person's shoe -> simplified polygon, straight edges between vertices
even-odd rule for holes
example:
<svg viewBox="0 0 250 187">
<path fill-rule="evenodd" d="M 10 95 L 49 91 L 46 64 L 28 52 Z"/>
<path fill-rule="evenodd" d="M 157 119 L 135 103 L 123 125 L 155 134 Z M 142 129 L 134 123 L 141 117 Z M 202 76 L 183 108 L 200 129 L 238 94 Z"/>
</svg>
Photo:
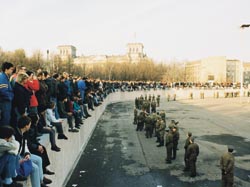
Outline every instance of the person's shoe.
<svg viewBox="0 0 250 187">
<path fill-rule="evenodd" d="M 52 151 L 60 152 L 62 150 L 58 147 L 56 146 L 54 146 L 52 147 L 51 148 Z"/>
<path fill-rule="evenodd" d="M 63 134 L 58 134 L 58 139 L 63 139 L 67 140 L 68 138 Z"/>
<path fill-rule="evenodd" d="M 164 145 L 160 144 L 158 145 L 156 146 L 158 147 L 162 147 Z"/>
<path fill-rule="evenodd" d="M 46 184 L 51 184 L 52 182 L 53 181 L 45 177 L 43 179 L 43 183 Z"/>
<path fill-rule="evenodd" d="M 67 131 L 72 132 L 79 132 L 79 130 L 77 129 L 70 129 Z"/>
<path fill-rule="evenodd" d="M 74 127 L 77 129 L 80 129 L 80 125 L 78 125 Z"/>
<path fill-rule="evenodd" d="M 91 117 L 91 115 L 89 114 L 87 114 L 87 117 Z"/>
<path fill-rule="evenodd" d="M 46 184 L 42 183 L 41 182 L 41 187 L 48 187 Z"/>
<path fill-rule="evenodd" d="M 166 164 L 171 164 L 173 162 L 169 161 L 166 161 Z"/>
<path fill-rule="evenodd" d="M 6 187 L 23 187 L 23 184 L 17 183 L 14 181 L 10 184 L 4 184 L 1 186 Z"/>
<path fill-rule="evenodd" d="M 197 174 L 194 174 L 189 176 L 192 177 L 192 178 L 197 176 L 195 175 Z"/>
<path fill-rule="evenodd" d="M 170 159 L 174 160 L 177 158 L 173 157 Z"/>
<path fill-rule="evenodd" d="M 47 168 L 44 172 L 44 174 L 50 175 L 54 175 L 56 173 L 49 170 Z"/>
<path fill-rule="evenodd" d="M 26 181 L 27 179 L 28 178 L 20 175 L 17 175 L 14 179 L 13 177 L 13 181 Z"/>
</svg>

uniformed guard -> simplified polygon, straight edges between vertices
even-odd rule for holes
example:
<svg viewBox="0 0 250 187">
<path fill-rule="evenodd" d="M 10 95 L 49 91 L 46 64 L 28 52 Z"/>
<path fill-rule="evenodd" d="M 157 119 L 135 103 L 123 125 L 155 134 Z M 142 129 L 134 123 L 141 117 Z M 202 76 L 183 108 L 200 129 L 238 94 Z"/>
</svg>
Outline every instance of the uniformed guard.
<svg viewBox="0 0 250 187">
<path fill-rule="evenodd" d="M 167 158 L 165 160 L 168 165 L 169 163 L 170 165 L 172 156 L 173 140 L 173 136 L 169 129 L 166 129 L 165 138 L 165 147 L 166 145 Z"/>
<path fill-rule="evenodd" d="M 151 112 L 154 113 L 156 112 L 156 104 L 155 100 L 152 100 L 151 105 Z"/>
<path fill-rule="evenodd" d="M 190 144 L 190 138 L 192 137 L 192 133 L 190 132 L 188 132 L 184 147 L 185 151 L 184 156 L 185 167 L 183 171 L 189 171 L 190 167 L 189 166 L 187 155 L 187 149 Z"/>
<path fill-rule="evenodd" d="M 164 146 L 164 137 L 166 125 L 164 121 L 160 118 L 159 119 L 159 126 L 158 130 L 159 138 L 159 144 L 156 146 L 159 147 Z"/>
<path fill-rule="evenodd" d="M 157 107 L 161 106 L 160 105 L 160 95 L 157 95 L 157 99 L 156 97 L 157 103 Z"/>
<path fill-rule="evenodd" d="M 161 111 L 159 115 L 160 115 L 164 122 L 166 123 L 166 116 L 165 111 Z"/>
<path fill-rule="evenodd" d="M 152 100 L 153 101 L 155 101 L 155 95 L 153 93 Z"/>
<path fill-rule="evenodd" d="M 176 125 L 175 124 L 172 130 L 173 138 L 173 155 L 172 160 L 175 160 L 176 158 L 177 149 L 178 145 L 179 137 L 179 135 L 180 137 L 179 132 Z"/>
<path fill-rule="evenodd" d="M 153 127 L 152 123 L 152 119 L 150 115 L 148 114 L 145 119 L 145 127 L 146 135 L 145 133 L 146 138 L 152 138 Z"/>
<path fill-rule="evenodd" d="M 151 101 L 152 97 L 150 93 L 149 96 L 148 100 Z"/>
<path fill-rule="evenodd" d="M 233 153 L 232 155 L 234 149 L 232 148 L 234 147 L 230 146 L 228 148 L 228 152 L 224 153 L 221 157 L 220 162 L 220 166 L 222 173 L 222 187 L 233 187 L 234 183 L 234 165 L 235 161 Z"/>
<path fill-rule="evenodd" d="M 133 124 L 137 125 L 135 124 L 137 124 L 138 116 L 138 111 L 135 106 L 134 111 L 134 120 Z"/>
<path fill-rule="evenodd" d="M 198 144 L 194 143 L 194 138 L 192 137 L 189 139 L 190 143 L 190 144 L 187 149 L 187 156 L 188 164 L 190 168 L 190 177 L 195 177 L 196 175 L 196 164 L 197 158 L 199 154 L 199 148 Z"/>
<path fill-rule="evenodd" d="M 137 126 L 136 131 L 142 131 L 144 127 L 145 118 L 145 114 L 143 111 L 139 113 L 141 114 L 138 115 L 137 123 Z"/>
</svg>

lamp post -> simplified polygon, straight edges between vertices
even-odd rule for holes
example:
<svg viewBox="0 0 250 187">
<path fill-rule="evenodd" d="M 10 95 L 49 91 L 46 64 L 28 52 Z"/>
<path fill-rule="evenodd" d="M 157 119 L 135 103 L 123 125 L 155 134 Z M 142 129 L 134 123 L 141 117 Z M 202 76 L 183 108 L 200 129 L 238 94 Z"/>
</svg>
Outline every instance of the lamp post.
<svg viewBox="0 0 250 187">
<path fill-rule="evenodd" d="M 244 77 L 243 79 L 244 74 L 243 61 L 241 61 L 240 66 L 240 81 L 241 85 L 240 86 L 240 96 L 243 97 L 243 85 Z M 242 30 L 246 28 L 250 27 L 250 24 L 242 24 L 240 27 Z"/>
</svg>

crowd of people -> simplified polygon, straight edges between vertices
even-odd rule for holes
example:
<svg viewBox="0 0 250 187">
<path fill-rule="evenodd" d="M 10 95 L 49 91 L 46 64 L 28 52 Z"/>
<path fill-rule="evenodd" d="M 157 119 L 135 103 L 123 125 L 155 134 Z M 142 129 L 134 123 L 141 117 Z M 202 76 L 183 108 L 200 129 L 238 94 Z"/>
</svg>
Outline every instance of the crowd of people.
<svg viewBox="0 0 250 187">
<path fill-rule="evenodd" d="M 104 83 L 99 80 L 93 80 L 86 77 L 74 76 L 64 72 L 60 74 L 56 73 L 51 75 L 46 71 L 39 69 L 35 71 L 27 70 L 26 67 L 19 65 L 15 67 L 11 62 L 4 62 L 1 67 L 0 80 L 0 187 L 5 187 L 9 186 L 14 187 L 23 185 L 19 181 L 27 180 L 27 176 L 20 172 L 18 172 L 28 160 L 32 162 L 32 170 L 29 174 L 31 181 L 32 187 L 44 187 L 53 182 L 43 175 L 51 175 L 56 174 L 49 170 L 50 161 L 45 147 L 39 141 L 41 135 L 45 133 L 49 134 L 49 139 L 51 146 L 51 151 L 60 152 L 61 148 L 57 146 L 57 139 L 69 140 L 64 131 L 67 129 L 69 133 L 78 133 L 86 118 L 91 117 L 88 110 L 93 110 L 100 105 L 108 94 L 114 91 L 114 84 Z M 63 127 L 63 120 L 67 120 L 68 128 Z"/>
<path fill-rule="evenodd" d="M 178 124 L 179 122 L 172 119 L 167 127 L 166 120 L 166 116 L 165 111 L 157 110 L 155 108 L 160 106 L 160 96 L 158 95 L 156 99 L 154 95 L 145 96 L 141 95 L 140 97 L 135 97 L 134 119 L 133 124 L 137 125 L 136 131 L 145 131 L 145 137 L 148 138 L 156 137 L 157 147 L 166 146 L 166 158 L 165 160 L 166 164 L 170 164 L 176 159 L 178 147 L 180 136 Z M 185 166 L 183 170 L 185 172 L 189 172 L 189 177 L 196 177 L 197 174 L 196 169 L 196 162 L 199 155 L 200 148 L 198 144 L 194 142 L 194 137 L 191 132 L 188 132 L 184 147 L 184 160 Z M 222 187 L 233 187 L 234 183 L 234 164 L 233 147 L 229 145 L 228 151 L 221 156 L 220 162 L 220 166 L 222 174 Z"/>
</svg>

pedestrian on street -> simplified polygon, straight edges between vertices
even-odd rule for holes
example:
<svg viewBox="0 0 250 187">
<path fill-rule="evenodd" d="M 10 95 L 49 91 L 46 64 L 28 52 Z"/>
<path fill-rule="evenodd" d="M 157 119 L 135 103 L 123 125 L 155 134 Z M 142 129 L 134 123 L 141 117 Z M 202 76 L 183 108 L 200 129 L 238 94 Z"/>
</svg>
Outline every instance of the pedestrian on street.
<svg viewBox="0 0 250 187">
<path fill-rule="evenodd" d="M 188 132 L 184 147 L 185 151 L 184 156 L 185 167 L 183 171 L 189 171 L 190 167 L 189 166 L 187 155 L 187 149 L 190 144 L 190 138 L 192 137 L 192 133 L 190 132 Z"/>
<path fill-rule="evenodd" d="M 220 166 L 222 174 L 222 187 L 233 187 L 234 183 L 234 165 L 235 161 L 233 153 L 233 147 L 229 146 L 228 148 L 228 152 L 224 153 L 221 157 L 220 162 Z"/>
</svg>

